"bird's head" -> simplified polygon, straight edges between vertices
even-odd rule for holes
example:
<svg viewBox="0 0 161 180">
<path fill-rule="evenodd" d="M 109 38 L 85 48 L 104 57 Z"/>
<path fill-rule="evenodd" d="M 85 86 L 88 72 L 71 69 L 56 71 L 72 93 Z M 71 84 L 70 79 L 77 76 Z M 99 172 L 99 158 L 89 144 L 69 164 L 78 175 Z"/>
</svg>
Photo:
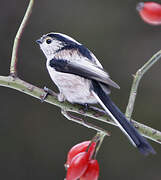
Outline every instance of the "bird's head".
<svg viewBox="0 0 161 180">
<path fill-rule="evenodd" d="M 81 45 L 81 44 L 72 38 L 64 34 L 52 32 L 42 36 L 41 38 L 36 41 L 40 46 L 41 49 L 45 55 L 47 59 L 49 58 L 53 58 L 54 54 L 65 47 L 76 46 Z"/>
</svg>

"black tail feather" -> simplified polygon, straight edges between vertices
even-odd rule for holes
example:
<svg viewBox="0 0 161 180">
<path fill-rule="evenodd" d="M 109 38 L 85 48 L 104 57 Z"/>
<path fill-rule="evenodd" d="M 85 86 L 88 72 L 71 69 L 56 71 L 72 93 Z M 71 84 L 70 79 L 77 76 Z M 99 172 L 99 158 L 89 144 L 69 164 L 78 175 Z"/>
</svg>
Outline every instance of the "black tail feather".
<svg viewBox="0 0 161 180">
<path fill-rule="evenodd" d="M 136 146 L 142 154 L 147 155 L 150 153 L 154 154 L 156 153 L 155 151 L 145 138 L 137 131 L 131 122 L 127 120 L 125 116 L 119 109 L 112 101 L 109 96 L 105 93 L 101 87 L 98 82 L 92 80 L 93 90 L 98 99 L 100 103 L 109 115 L 113 116 L 116 121 L 116 122 L 120 128 L 130 140 L 134 146 Z"/>
</svg>

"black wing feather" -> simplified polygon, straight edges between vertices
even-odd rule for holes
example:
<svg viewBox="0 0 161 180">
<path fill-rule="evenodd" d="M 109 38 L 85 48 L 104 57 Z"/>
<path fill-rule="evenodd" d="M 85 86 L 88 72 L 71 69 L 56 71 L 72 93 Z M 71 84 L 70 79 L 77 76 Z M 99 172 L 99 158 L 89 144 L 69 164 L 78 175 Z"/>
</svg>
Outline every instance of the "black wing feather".
<svg viewBox="0 0 161 180">
<path fill-rule="evenodd" d="M 84 60 L 84 62 L 78 61 L 70 61 L 62 59 L 57 59 L 53 58 L 55 59 L 50 60 L 49 65 L 55 69 L 55 70 L 60 72 L 73 74 L 81 76 L 85 78 L 95 80 L 105 84 L 108 85 L 112 86 L 116 88 L 120 88 L 119 87 L 115 82 L 110 79 L 108 73 L 107 74 L 104 70 L 92 63 Z"/>
</svg>

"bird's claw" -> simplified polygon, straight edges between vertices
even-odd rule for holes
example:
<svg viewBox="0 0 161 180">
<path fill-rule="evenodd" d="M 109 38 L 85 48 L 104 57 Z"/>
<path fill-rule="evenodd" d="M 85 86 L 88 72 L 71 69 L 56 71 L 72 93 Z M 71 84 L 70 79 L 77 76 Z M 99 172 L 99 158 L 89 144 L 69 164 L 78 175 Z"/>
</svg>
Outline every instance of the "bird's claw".
<svg viewBox="0 0 161 180">
<path fill-rule="evenodd" d="M 58 95 L 56 94 L 50 89 L 45 86 L 44 86 L 43 90 L 44 88 L 44 94 L 41 98 L 41 102 L 43 103 L 49 94 L 50 95 Z"/>
<path fill-rule="evenodd" d="M 84 110 L 87 111 L 88 111 L 89 107 L 89 105 L 90 104 L 86 103 L 84 105 Z"/>
</svg>

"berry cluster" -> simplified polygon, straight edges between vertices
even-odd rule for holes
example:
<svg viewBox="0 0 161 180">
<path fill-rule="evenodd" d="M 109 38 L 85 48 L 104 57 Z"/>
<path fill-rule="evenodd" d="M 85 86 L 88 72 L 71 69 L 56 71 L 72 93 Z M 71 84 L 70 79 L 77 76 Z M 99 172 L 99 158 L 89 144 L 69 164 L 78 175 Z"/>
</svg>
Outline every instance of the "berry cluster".
<svg viewBox="0 0 161 180">
<path fill-rule="evenodd" d="M 78 180 L 76 179 L 85 180 L 98 180 L 99 172 L 99 167 L 98 163 L 96 159 L 92 159 L 94 152 L 95 152 L 96 142 L 86 141 L 83 142 L 78 144 L 71 148 L 69 152 L 68 151 L 67 160 L 65 166 L 67 170 L 66 180 Z"/>
</svg>

